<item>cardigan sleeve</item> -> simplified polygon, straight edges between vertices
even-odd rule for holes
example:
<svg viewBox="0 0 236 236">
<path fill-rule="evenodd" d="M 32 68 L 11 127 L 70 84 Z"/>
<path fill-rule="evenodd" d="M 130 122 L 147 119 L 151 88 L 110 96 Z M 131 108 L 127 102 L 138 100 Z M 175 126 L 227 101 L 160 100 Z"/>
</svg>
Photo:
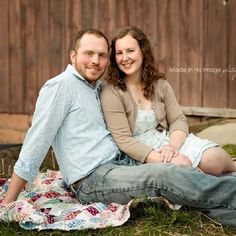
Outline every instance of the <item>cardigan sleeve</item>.
<svg viewBox="0 0 236 236">
<path fill-rule="evenodd" d="M 170 134 L 174 131 L 177 130 L 181 130 L 188 134 L 188 127 L 187 120 L 181 109 L 179 104 L 177 100 L 173 90 L 169 83 L 166 81 L 164 88 L 164 101 L 166 113 L 166 116 L 167 122 L 169 126 L 169 130 Z"/>
<path fill-rule="evenodd" d="M 134 159 L 139 161 L 144 162 L 149 153 L 152 151 L 152 148 L 148 146 L 133 138 L 129 123 L 126 115 L 124 103 L 123 98 L 118 91 L 114 89 L 109 85 L 105 85 L 102 90 L 101 95 L 101 99 L 102 107 L 107 126 L 112 135 L 113 139 L 120 149 L 122 151 L 127 154 Z"/>
</svg>

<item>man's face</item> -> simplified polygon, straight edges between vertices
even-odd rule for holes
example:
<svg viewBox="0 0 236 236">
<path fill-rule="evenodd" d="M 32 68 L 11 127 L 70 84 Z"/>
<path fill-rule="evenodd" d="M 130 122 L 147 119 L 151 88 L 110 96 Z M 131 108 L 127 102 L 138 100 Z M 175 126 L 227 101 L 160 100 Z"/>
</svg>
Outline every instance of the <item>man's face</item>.
<svg viewBox="0 0 236 236">
<path fill-rule="evenodd" d="M 94 86 L 95 86 L 97 80 L 103 75 L 106 68 L 108 64 L 108 46 L 106 40 L 102 37 L 100 37 L 94 34 L 84 34 L 80 40 L 80 41 L 76 50 L 76 51 L 72 50 L 70 54 L 72 64 L 79 73 L 82 76 L 90 83 Z"/>
</svg>

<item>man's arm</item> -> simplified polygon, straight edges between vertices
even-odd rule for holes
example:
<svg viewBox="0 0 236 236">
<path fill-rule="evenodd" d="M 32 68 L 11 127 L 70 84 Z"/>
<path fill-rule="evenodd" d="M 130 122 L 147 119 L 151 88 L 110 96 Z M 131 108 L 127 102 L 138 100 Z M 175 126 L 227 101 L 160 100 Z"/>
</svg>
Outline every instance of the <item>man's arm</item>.
<svg viewBox="0 0 236 236">
<path fill-rule="evenodd" d="M 22 190 L 25 186 L 27 182 L 27 181 L 21 178 L 14 173 L 13 174 L 11 180 L 11 182 L 5 199 L 4 199 L 3 203 L 10 203 L 16 200 L 18 196 Z"/>
<path fill-rule="evenodd" d="M 5 203 L 9 203 L 15 201 L 27 182 L 33 183 L 35 178 L 38 173 L 39 168 L 49 148 L 52 144 L 55 137 L 60 127 L 63 122 L 64 118 L 68 112 L 70 100 L 68 99 L 67 90 L 67 86 L 61 83 L 56 81 L 56 82 L 47 84 L 42 88 L 38 97 L 34 114 L 31 127 L 28 131 L 18 159 L 14 166 L 14 172 L 12 176 L 11 181 L 8 192 L 4 201 Z"/>
</svg>

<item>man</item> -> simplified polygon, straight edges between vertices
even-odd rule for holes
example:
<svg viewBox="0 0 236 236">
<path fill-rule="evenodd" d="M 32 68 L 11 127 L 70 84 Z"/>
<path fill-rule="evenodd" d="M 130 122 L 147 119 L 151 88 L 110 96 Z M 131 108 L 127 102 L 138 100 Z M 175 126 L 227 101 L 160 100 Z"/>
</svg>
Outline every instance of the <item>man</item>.
<svg viewBox="0 0 236 236">
<path fill-rule="evenodd" d="M 99 91 L 101 83 L 99 79 L 103 74 L 108 63 L 109 44 L 106 37 L 99 31 L 92 29 L 78 32 L 70 54 L 72 65 L 68 65 L 64 72 L 52 79 L 46 82 L 40 92 L 33 118 L 32 125 L 28 132 L 18 160 L 15 165 L 11 183 L 4 203 L 15 201 L 27 182 L 33 182 L 45 155 L 52 144 L 60 170 L 66 182 L 71 189 L 82 202 L 94 202 L 99 201 L 108 202 L 126 203 L 134 197 L 153 196 L 163 196 L 174 203 L 184 205 L 207 212 L 209 216 L 217 219 L 224 224 L 236 228 L 236 178 L 231 176 L 221 177 L 215 177 L 201 173 L 195 169 L 172 165 L 147 163 L 143 164 L 137 162 L 120 152 L 113 142 L 104 122 L 99 99 Z"/>
<path fill-rule="evenodd" d="M 5 202 L 10 202 L 15 200 L 28 181 L 32 183 L 38 172 L 40 166 L 50 146 L 53 147 L 59 166 L 68 186 L 90 174 L 97 167 L 114 158 L 118 154 L 118 149 L 112 140 L 104 122 L 100 106 L 99 95 L 100 83 L 99 79 L 103 74 L 108 64 L 108 60 L 109 46 L 107 38 L 99 31 L 92 29 L 78 32 L 74 40 L 70 54 L 72 65 L 68 65 L 65 71 L 51 80 L 47 81 L 41 90 L 36 105 L 31 127 L 28 132 L 25 140 L 18 160 L 15 165 L 10 187 L 6 197 Z"/>
</svg>

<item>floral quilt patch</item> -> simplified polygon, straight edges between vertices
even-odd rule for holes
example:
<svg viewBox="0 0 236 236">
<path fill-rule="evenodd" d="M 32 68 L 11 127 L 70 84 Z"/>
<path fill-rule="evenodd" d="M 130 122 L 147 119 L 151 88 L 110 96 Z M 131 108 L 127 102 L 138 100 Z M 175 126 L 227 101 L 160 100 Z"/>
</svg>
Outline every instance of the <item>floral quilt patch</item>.
<svg viewBox="0 0 236 236">
<path fill-rule="evenodd" d="M 121 205 L 116 203 L 106 204 L 99 202 L 85 205 L 80 203 L 75 197 L 73 193 L 67 188 L 60 171 L 48 171 L 44 173 L 39 173 L 33 185 L 27 185 L 24 191 L 21 193 L 16 201 L 10 204 L 4 205 L 0 205 L 0 220 L 8 222 L 11 221 L 19 222 L 21 227 L 28 230 L 34 229 L 39 230 L 44 230 L 53 229 L 69 231 L 70 230 L 79 230 L 91 228 L 104 228 L 110 226 L 119 226 L 125 223 L 129 219 L 130 215 L 129 209 L 131 202 L 126 205 Z M 5 195 L 9 185 L 10 180 L 0 179 L 0 203 Z"/>
</svg>

